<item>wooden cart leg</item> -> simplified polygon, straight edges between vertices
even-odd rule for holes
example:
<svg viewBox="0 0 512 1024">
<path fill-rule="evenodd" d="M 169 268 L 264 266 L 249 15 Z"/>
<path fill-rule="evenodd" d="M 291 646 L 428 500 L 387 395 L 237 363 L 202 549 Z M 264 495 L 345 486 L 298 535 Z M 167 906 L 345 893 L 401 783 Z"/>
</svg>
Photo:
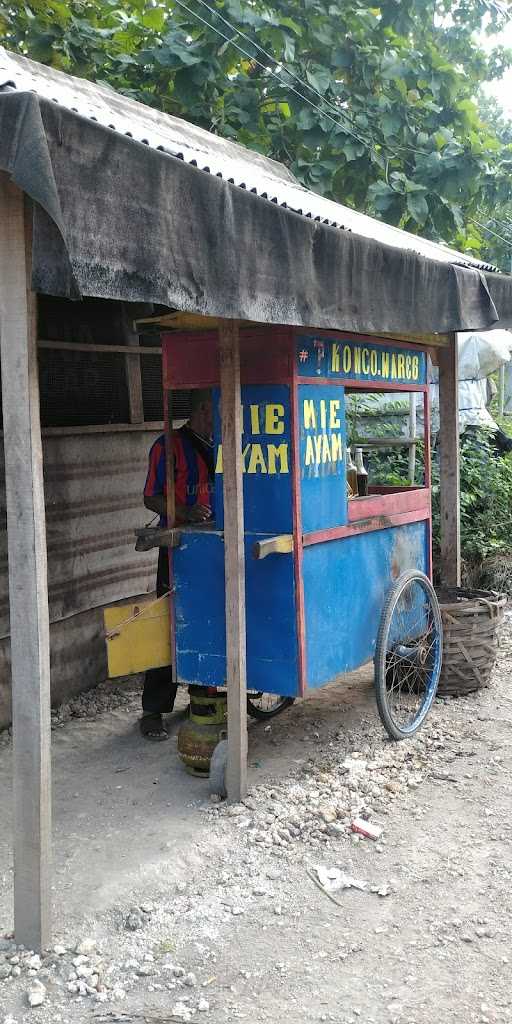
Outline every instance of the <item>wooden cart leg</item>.
<svg viewBox="0 0 512 1024">
<path fill-rule="evenodd" d="M 440 521 L 441 543 L 441 581 L 448 586 L 460 586 L 461 577 L 460 528 L 460 474 L 459 438 L 458 367 L 458 341 L 457 334 L 452 334 L 449 347 L 439 349 L 439 390 L 440 424 L 439 438 L 440 450 Z"/>
<path fill-rule="evenodd" d="M 14 915 L 16 941 L 38 952 L 50 944 L 51 802 L 50 757 L 50 671 L 45 514 L 36 340 L 36 296 L 29 290 L 30 258 L 25 234 L 23 193 L 10 182 L 6 174 L 0 174 L 0 335 L 8 543 L 13 725 L 14 819 Z"/>
<path fill-rule="evenodd" d="M 241 451 L 242 418 L 240 382 L 239 331 L 236 321 L 223 321 L 219 328 L 223 472 L 226 620 L 227 684 L 228 706 L 228 758 L 226 783 L 229 802 L 239 802 L 247 794 L 247 739 L 245 577 L 243 485 Z"/>
</svg>

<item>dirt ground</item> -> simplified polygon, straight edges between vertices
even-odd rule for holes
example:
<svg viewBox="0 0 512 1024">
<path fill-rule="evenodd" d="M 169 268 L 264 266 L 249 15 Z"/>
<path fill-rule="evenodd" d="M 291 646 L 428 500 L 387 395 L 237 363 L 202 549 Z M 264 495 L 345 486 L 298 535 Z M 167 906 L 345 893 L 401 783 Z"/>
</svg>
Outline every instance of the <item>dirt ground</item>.
<svg viewBox="0 0 512 1024">
<path fill-rule="evenodd" d="M 512 991 L 509 962 L 512 927 L 511 847 L 512 685 L 512 620 L 510 616 L 492 686 L 471 697 L 437 702 L 423 730 L 414 740 L 397 745 L 387 741 L 378 719 L 368 670 L 313 695 L 273 721 L 270 729 L 254 723 L 250 731 L 250 797 L 242 807 L 212 806 L 205 783 L 186 775 L 176 756 L 177 713 L 170 719 L 172 738 L 162 745 L 144 742 L 136 729 L 138 689 L 103 687 L 55 715 L 53 738 L 54 806 L 54 950 L 39 964 L 10 944 L 12 890 L 10 792 L 11 751 L 8 736 L 0 740 L 0 936 L 0 979 L 0 1020 L 3 1024 L 88 1022 L 188 1022 L 262 1021 L 422 1024 L 507 1022 L 512 1019 Z M 334 883 L 341 871 L 363 887 L 338 888 L 331 899 L 314 880 L 316 867 L 329 868 Z M 357 810 L 384 827 L 378 841 L 356 837 L 348 827 Z M 46 988 L 42 1005 L 29 1009 L 26 994 L 38 980 Z"/>
</svg>

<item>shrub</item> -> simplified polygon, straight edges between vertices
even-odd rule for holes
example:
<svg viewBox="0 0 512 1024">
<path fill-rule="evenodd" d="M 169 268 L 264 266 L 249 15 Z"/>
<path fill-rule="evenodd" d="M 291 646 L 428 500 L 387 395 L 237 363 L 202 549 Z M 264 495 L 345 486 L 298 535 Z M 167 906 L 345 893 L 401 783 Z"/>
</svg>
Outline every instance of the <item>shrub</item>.
<svg viewBox="0 0 512 1024">
<path fill-rule="evenodd" d="M 492 435 L 481 429 L 467 432 L 461 437 L 460 453 L 461 554 L 466 567 L 466 572 L 475 577 L 486 561 L 499 554 L 512 555 L 512 454 L 499 456 L 492 443 Z M 432 462 L 432 495 L 433 517 L 434 566 L 439 565 L 440 507 L 439 464 L 437 449 Z"/>
<path fill-rule="evenodd" d="M 462 435 L 460 445 L 461 552 L 463 561 L 465 581 L 470 586 L 485 586 L 512 591 L 512 454 L 499 455 L 493 444 L 493 434 L 485 430 L 472 428 Z M 398 485 L 408 485 L 408 461 L 406 448 L 401 448 L 390 453 L 376 452 L 371 454 L 371 482 Z M 439 448 L 435 446 L 432 457 L 432 494 L 434 575 L 438 578 L 440 567 L 440 511 Z M 422 445 L 417 446 L 417 481 L 423 457 Z"/>
</svg>

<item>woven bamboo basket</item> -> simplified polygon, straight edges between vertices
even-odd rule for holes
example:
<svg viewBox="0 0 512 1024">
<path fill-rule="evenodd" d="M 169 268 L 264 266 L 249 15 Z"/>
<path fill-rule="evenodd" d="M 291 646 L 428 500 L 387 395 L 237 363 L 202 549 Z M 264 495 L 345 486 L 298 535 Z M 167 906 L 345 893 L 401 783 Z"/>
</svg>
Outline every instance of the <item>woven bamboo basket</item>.
<svg viewBox="0 0 512 1024">
<path fill-rule="evenodd" d="M 487 685 L 497 658 L 499 631 L 507 602 L 506 596 L 492 591 L 469 590 L 458 588 L 444 588 L 437 591 L 443 624 L 443 662 L 438 689 L 439 695 L 461 695 L 474 691 Z"/>
</svg>

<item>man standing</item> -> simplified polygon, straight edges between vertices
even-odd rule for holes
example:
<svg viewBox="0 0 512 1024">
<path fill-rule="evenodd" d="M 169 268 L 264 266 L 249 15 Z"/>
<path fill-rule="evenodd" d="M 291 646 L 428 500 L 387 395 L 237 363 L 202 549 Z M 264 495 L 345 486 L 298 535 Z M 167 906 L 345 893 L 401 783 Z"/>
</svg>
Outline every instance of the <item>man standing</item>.
<svg viewBox="0 0 512 1024">
<path fill-rule="evenodd" d="M 209 391 L 197 390 L 192 392 L 190 421 L 172 434 L 174 469 L 176 524 L 197 523 L 204 522 L 211 518 L 214 474 L 212 435 L 213 423 L 211 395 Z M 168 735 L 161 716 L 173 710 L 177 687 L 171 680 L 170 667 L 147 670 L 142 697 L 143 714 L 140 723 L 141 733 L 145 738 L 156 741 L 166 740 Z M 144 490 L 144 503 L 146 507 L 160 516 L 160 527 L 166 527 L 166 499 L 167 495 L 165 435 L 161 435 L 154 443 L 150 451 L 148 473 Z M 160 547 L 159 552 L 156 588 L 157 596 L 161 596 L 169 590 L 168 548 Z"/>
</svg>

